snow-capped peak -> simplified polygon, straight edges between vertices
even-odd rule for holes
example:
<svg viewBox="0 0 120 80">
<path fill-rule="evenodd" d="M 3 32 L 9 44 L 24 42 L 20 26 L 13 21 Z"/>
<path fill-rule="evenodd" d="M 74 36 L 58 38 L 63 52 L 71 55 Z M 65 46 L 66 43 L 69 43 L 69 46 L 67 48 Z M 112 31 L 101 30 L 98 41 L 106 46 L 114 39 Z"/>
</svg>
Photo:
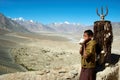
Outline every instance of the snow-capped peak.
<svg viewBox="0 0 120 80">
<path fill-rule="evenodd" d="M 30 20 L 31 23 L 33 23 L 33 20 Z"/>
<path fill-rule="evenodd" d="M 66 24 L 71 24 L 67 21 L 63 22 Z"/>
<path fill-rule="evenodd" d="M 18 17 L 20 18 L 13 18 L 13 20 L 17 20 L 24 21 L 26 20 L 22 17 Z"/>
<path fill-rule="evenodd" d="M 26 20 L 22 17 L 18 17 L 20 18 L 14 18 L 11 20 L 20 21 L 26 21 L 32 23 L 35 21 L 31 20 Z"/>
<path fill-rule="evenodd" d="M 67 21 L 63 21 L 65 22 L 59 22 L 51 23 L 56 26 L 67 25 L 80 26 L 82 25 L 79 23 L 74 23 L 76 22 L 71 23 Z"/>
</svg>

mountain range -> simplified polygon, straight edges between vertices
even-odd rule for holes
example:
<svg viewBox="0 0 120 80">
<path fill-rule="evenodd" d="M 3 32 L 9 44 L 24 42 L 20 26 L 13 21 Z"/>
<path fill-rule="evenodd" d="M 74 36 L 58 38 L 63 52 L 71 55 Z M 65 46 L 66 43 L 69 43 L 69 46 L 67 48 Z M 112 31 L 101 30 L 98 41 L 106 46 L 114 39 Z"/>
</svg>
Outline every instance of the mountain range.
<svg viewBox="0 0 120 80">
<path fill-rule="evenodd" d="M 48 26 L 41 23 L 35 22 L 32 20 L 24 20 L 24 19 L 20 17 L 20 18 L 11 19 L 17 22 L 19 24 L 23 26 L 25 27 L 23 28 L 25 28 L 31 32 L 35 32 L 44 31 L 54 31 L 54 29 L 49 27 Z"/>
<path fill-rule="evenodd" d="M 20 32 L 29 32 L 25 27 L 19 24 L 15 21 L 10 19 L 11 18 L 8 18 L 2 14 L 0 12 L 0 29 L 7 31 L 11 31 L 9 32 L 13 31 Z"/>
<path fill-rule="evenodd" d="M 70 23 L 66 21 L 62 23 L 52 23 L 44 25 L 44 24 L 37 22 L 32 21 L 34 20 L 25 20 L 24 18 L 20 17 L 21 18 L 17 18 L 11 19 L 17 22 L 19 24 L 23 26 L 30 31 L 33 32 L 47 31 L 54 32 L 77 32 L 83 28 L 84 26 L 81 25 L 77 23 Z"/>
<path fill-rule="evenodd" d="M 36 22 L 32 20 L 26 20 L 23 18 L 22 17 L 18 18 L 9 18 L 0 13 L 0 29 L 7 31 L 23 32 L 35 32 L 37 33 L 42 31 L 53 32 L 69 33 L 75 33 L 85 30 L 87 28 L 92 29 L 92 26 L 88 26 L 82 25 L 78 23 L 70 23 L 66 21 L 62 23 L 55 23 L 45 24 L 47 25 L 37 22 Z M 112 23 L 113 29 L 116 33 L 119 28 L 120 30 L 120 22 L 114 22 Z"/>
</svg>

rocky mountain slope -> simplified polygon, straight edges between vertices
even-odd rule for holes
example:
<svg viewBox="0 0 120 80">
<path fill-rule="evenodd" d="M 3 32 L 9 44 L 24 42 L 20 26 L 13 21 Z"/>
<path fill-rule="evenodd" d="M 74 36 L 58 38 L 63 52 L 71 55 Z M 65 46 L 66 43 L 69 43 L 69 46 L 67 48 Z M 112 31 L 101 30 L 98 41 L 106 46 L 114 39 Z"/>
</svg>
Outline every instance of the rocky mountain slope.
<svg viewBox="0 0 120 80">
<path fill-rule="evenodd" d="M 0 30 L 6 30 L 12 32 L 10 31 L 21 32 L 29 32 L 25 27 L 12 20 L 9 18 L 8 18 L 2 14 L 0 12 Z"/>
</svg>

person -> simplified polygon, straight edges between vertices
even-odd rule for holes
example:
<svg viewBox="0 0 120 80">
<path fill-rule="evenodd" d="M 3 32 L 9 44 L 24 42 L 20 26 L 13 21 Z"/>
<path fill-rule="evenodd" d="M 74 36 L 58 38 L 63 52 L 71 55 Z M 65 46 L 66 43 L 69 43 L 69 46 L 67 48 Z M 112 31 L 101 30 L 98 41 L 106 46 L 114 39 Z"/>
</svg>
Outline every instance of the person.
<svg viewBox="0 0 120 80">
<path fill-rule="evenodd" d="M 96 42 L 97 41 L 93 40 L 93 34 L 92 30 L 88 30 L 84 31 L 83 37 L 84 41 L 84 43 L 79 45 L 83 46 L 80 48 L 81 60 L 81 71 L 80 75 L 79 80 L 95 80 L 96 76 L 95 78 L 96 74 L 95 76 L 95 71 L 96 59 L 95 61 L 96 57 L 96 48 L 95 50 L 96 46 Z"/>
</svg>

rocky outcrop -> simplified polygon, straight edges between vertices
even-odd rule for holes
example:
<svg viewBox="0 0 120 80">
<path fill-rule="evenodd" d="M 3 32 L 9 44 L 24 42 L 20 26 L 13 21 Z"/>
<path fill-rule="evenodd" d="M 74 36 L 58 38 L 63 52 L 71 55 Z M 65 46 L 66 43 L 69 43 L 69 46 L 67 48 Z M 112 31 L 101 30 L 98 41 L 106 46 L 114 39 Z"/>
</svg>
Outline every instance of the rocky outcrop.
<svg viewBox="0 0 120 80">
<path fill-rule="evenodd" d="M 119 80 L 119 79 L 120 70 L 119 72 L 120 67 L 120 60 L 119 63 L 118 63 L 114 66 L 110 66 L 105 68 L 104 70 L 97 73 L 97 75 L 96 80 Z"/>
<path fill-rule="evenodd" d="M 78 80 L 79 71 L 76 69 L 80 66 L 78 65 L 74 66 L 71 66 L 71 69 L 70 67 L 62 68 L 58 68 L 50 70 L 35 71 L 25 72 L 19 72 L 15 73 L 7 74 L 0 76 L 0 80 Z"/>
<path fill-rule="evenodd" d="M 70 64 L 69 61 L 72 62 L 71 60 L 68 61 L 67 63 L 64 59 L 68 56 L 71 59 L 74 58 L 74 62 L 75 61 L 75 57 L 72 57 L 73 56 L 72 54 L 74 53 L 70 53 L 65 51 L 64 52 L 60 51 L 55 51 L 55 52 L 50 49 L 42 48 L 29 48 L 31 49 L 25 48 L 14 48 L 10 51 L 14 53 L 12 54 L 16 60 L 17 63 L 22 63 L 22 66 L 26 67 L 29 71 L 27 72 L 21 72 L 6 74 L 0 76 L 0 80 L 79 80 L 80 70 L 81 70 L 80 68 L 80 64 L 74 63 L 73 66 L 71 62 Z M 98 72 L 96 75 L 97 75 L 96 80 L 119 80 L 119 76 L 120 72 L 119 70 L 120 66 L 120 60 L 117 64 L 110 66 L 106 67 L 103 71 Z M 44 62 L 44 64 L 46 66 L 46 65 L 49 61 L 51 63 L 46 67 L 41 67 L 42 66 L 44 65 L 42 65 L 40 65 L 42 61 L 41 62 L 37 59 L 43 60 Z M 30 59 L 32 59 L 31 61 L 33 61 L 31 65 L 29 64 L 28 64 Z M 59 62 L 58 58 L 59 59 L 63 61 L 61 62 Z M 56 62 L 55 64 L 54 60 L 55 61 L 58 61 L 58 63 Z M 49 57 L 45 57 L 47 56 L 49 55 Z M 34 53 L 34 54 L 32 53 L 33 51 Z M 51 54 L 51 55 L 48 54 L 52 53 Z M 57 58 L 57 59 L 55 58 L 56 56 Z M 33 59 L 34 57 L 36 59 Z M 37 62 L 38 60 L 39 62 L 39 63 Z M 16 53 L 18 54 L 13 54 Z M 29 60 L 24 60 L 27 59 Z M 53 61 L 51 62 L 52 59 Z M 52 62 L 53 62 L 54 62 L 53 64 Z M 34 63 L 34 67 L 33 65 Z M 37 53 L 38 52 L 40 53 Z M 31 58 L 28 58 L 29 57 Z M 62 64 L 64 65 L 61 65 Z"/>
<path fill-rule="evenodd" d="M 50 69 L 52 70 L 46 69 L 48 70 L 35 71 L 23 72 L 19 72 L 15 73 L 7 74 L 0 76 L 0 80 L 79 80 L 80 69 L 80 65 L 74 65 L 72 66 L 60 68 Z M 114 66 L 108 67 L 104 70 L 100 72 L 97 73 L 97 77 L 96 80 L 119 80 L 118 77 L 119 70 L 120 66 L 119 64 L 117 64 Z"/>
</svg>

